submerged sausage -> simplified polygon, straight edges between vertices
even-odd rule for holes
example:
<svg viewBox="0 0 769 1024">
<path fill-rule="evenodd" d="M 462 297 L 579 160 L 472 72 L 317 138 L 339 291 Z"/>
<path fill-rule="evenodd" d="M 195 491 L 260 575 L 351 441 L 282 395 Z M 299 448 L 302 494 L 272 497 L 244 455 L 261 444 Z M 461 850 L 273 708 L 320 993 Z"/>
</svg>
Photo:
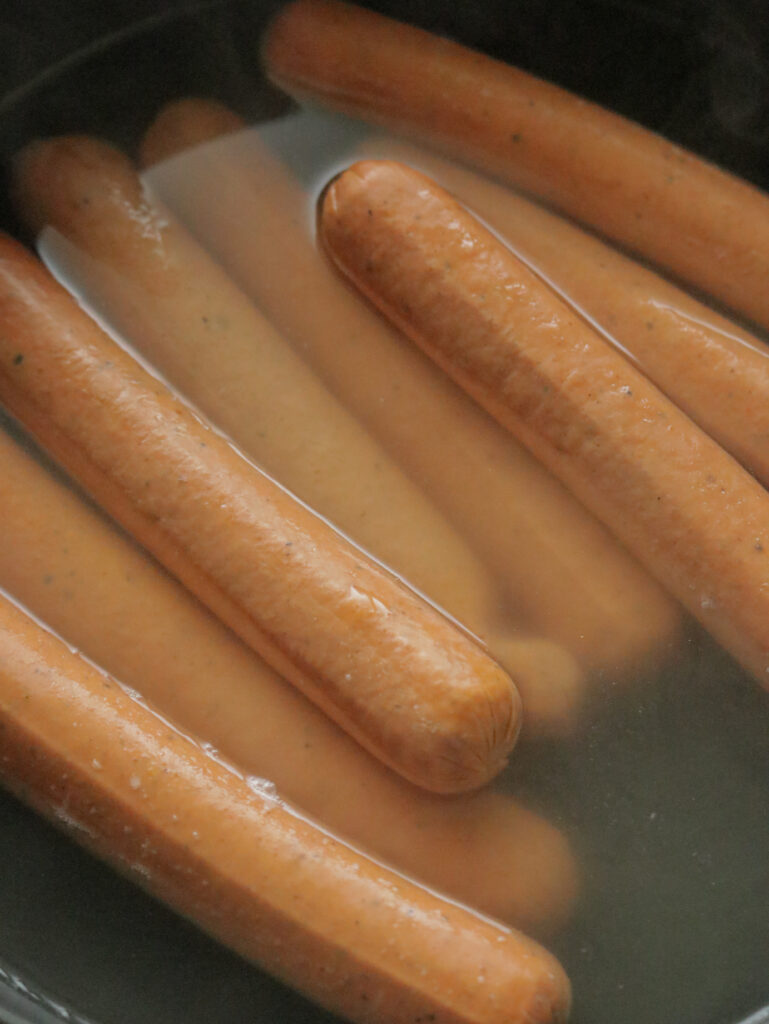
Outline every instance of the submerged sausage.
<svg viewBox="0 0 769 1024">
<path fill-rule="evenodd" d="M 332 183 L 323 197 L 320 228 L 323 244 L 338 267 L 444 369 L 563 480 L 594 511 L 764 686 L 769 685 L 769 493 L 568 307 L 508 249 L 431 179 L 398 163 L 369 161 L 357 164 Z"/>
<path fill-rule="evenodd" d="M 429 893 L 329 836 L 276 799 L 254 790 L 237 773 L 212 758 L 0 596 L 0 731 L 3 735 L 0 779 L 23 800 L 65 828 L 78 841 L 225 944 L 331 1010 L 362 1024 L 410 1024 L 419 1019 L 452 1024 L 542 1024 L 565 1021 L 569 1002 L 569 985 L 558 963 L 533 941 Z"/>
<path fill-rule="evenodd" d="M 424 788 L 447 792 L 471 789 L 486 781 L 502 768 L 519 730 L 520 699 L 509 678 L 476 643 L 335 532 L 227 444 L 105 334 L 31 255 L 7 237 L 0 239 L 0 399 L 72 473 L 100 503 L 252 647 L 381 760 Z"/>
<path fill-rule="evenodd" d="M 577 868 L 565 837 L 553 826 L 511 798 L 489 791 L 452 798 L 434 796 L 411 786 L 367 754 L 226 629 L 182 587 L 69 486 L 0 429 L 0 477 L 13 483 L 0 488 L 0 513 L 4 542 L 0 547 L 0 586 L 93 660 L 150 701 L 163 714 L 229 759 L 245 774 L 271 780 L 285 798 L 344 837 L 427 884 L 511 924 L 536 933 L 552 932 L 567 919 L 577 890 Z"/>
<path fill-rule="evenodd" d="M 358 300 L 319 259 L 306 224 L 307 195 L 254 132 L 211 141 L 242 123 L 218 103 L 188 99 L 165 107 L 144 139 L 143 158 L 153 163 L 179 151 L 178 157 L 156 165 L 147 176 L 151 185 L 208 246 L 327 383 L 449 517 L 498 576 L 518 613 L 533 633 L 541 633 L 563 645 L 587 670 L 625 671 L 660 650 L 665 651 L 681 622 L 677 607 L 580 505 L 443 375 Z M 569 710 L 565 694 L 559 708 Z"/>
<path fill-rule="evenodd" d="M 769 328 L 769 196 L 634 123 L 515 68 L 418 29 L 337 0 L 295 0 L 280 11 L 265 37 L 264 56 L 268 73 L 288 90 L 321 99 L 332 107 L 419 137 L 538 196 Z"/>
<path fill-rule="evenodd" d="M 397 159 L 425 171 L 492 226 L 531 267 L 631 359 L 670 398 L 735 457 L 765 485 L 769 485 L 769 352 L 754 336 L 689 296 L 684 291 L 572 224 L 507 189 L 415 147 L 386 139 L 364 146 L 366 155 Z"/>
</svg>

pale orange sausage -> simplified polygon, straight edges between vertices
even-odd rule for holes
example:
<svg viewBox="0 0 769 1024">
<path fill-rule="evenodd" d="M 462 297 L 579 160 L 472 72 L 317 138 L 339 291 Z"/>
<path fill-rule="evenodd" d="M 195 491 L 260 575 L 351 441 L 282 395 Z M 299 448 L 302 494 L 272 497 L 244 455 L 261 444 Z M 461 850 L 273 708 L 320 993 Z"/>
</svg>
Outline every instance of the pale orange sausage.
<svg viewBox="0 0 769 1024">
<path fill-rule="evenodd" d="M 520 699 L 509 677 L 471 639 L 301 505 L 203 423 L 98 327 L 33 256 L 7 237 L 0 240 L 0 399 L 111 514 L 261 655 L 381 760 L 424 788 L 447 792 L 471 789 L 490 779 L 502 767 L 519 730 Z"/>
<path fill-rule="evenodd" d="M 769 495 L 750 475 L 570 309 L 508 249 L 442 189 L 420 173 L 397 163 L 368 161 L 357 164 L 330 185 L 322 202 L 321 238 L 332 259 L 351 280 L 580 497 L 764 686 L 769 685 Z"/>
<path fill-rule="evenodd" d="M 757 477 L 765 486 L 769 485 L 769 352 L 756 337 L 691 297 L 687 293 L 586 232 L 507 189 L 415 147 L 386 139 L 364 146 L 365 155 L 395 159 L 425 171 L 500 233 L 515 252 L 636 364 L 670 398 Z"/>
<path fill-rule="evenodd" d="M 65 829 L 81 843 L 228 946 L 329 1009 L 362 1024 L 408 1024 L 421 1018 L 449 1024 L 526 1024 L 565 1021 L 569 1003 L 569 983 L 557 962 L 531 939 L 433 895 L 339 842 L 280 802 L 254 790 L 235 771 L 212 758 L 0 596 L 0 726 L 3 738 L 0 778 L 14 793 Z"/>
<path fill-rule="evenodd" d="M 320 99 L 330 106 L 421 138 L 537 196 L 649 259 L 768 328 L 769 322 L 769 196 L 638 125 L 544 81 L 450 41 L 337 0 L 293 0 L 278 15 L 265 37 L 264 58 L 268 73 L 290 91 Z"/>
<path fill-rule="evenodd" d="M 153 167 L 145 178 L 215 254 L 330 387 L 455 524 L 499 578 L 515 608 L 532 633 L 541 633 L 561 644 L 588 670 L 625 671 L 668 645 L 676 635 L 680 619 L 677 607 L 575 500 L 429 362 L 355 298 L 319 258 L 306 224 L 307 195 L 255 134 L 247 132 L 217 140 L 239 122 L 220 104 L 188 99 L 165 107 L 145 137 L 143 159 L 153 163 L 181 150 L 179 155 Z"/>
<path fill-rule="evenodd" d="M 4 541 L 0 548 L 0 587 L 13 595 L 70 643 L 149 701 L 184 730 L 212 746 L 247 775 L 272 781 L 282 796 L 342 836 L 429 885 L 509 923 L 537 934 L 554 931 L 570 914 L 577 888 L 577 868 L 566 840 L 556 828 L 510 798 L 490 791 L 452 798 L 433 796 L 408 784 L 373 759 L 217 621 L 194 598 L 75 491 L 0 430 L 0 477 L 9 483 L 0 488 L 0 515 Z"/>
</svg>

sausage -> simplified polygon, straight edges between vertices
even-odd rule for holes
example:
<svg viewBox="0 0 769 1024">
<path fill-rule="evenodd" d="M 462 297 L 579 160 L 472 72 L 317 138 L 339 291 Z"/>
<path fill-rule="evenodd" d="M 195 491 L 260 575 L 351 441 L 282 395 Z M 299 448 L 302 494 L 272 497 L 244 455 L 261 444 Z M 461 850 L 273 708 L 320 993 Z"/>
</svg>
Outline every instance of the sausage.
<svg viewBox="0 0 769 1024">
<path fill-rule="evenodd" d="M 362 1024 L 399 1024 L 429 1018 L 447 1024 L 523 1024 L 565 1021 L 569 1002 L 568 982 L 557 961 L 530 939 L 430 893 L 331 837 L 280 800 L 254 790 L 232 768 L 215 760 L 0 596 L 0 728 L 3 737 L 0 778 L 20 798 L 64 828 L 81 843 L 228 946 L 334 1012 Z"/>
<path fill-rule="evenodd" d="M 544 635 L 567 648 L 586 671 L 616 674 L 666 651 L 677 636 L 681 618 L 677 608 L 595 520 L 527 454 L 441 374 L 356 299 L 319 260 L 305 223 L 306 195 L 253 132 L 211 142 L 240 122 L 220 104 L 188 99 L 166 106 L 144 138 L 143 160 L 152 164 L 180 148 L 181 155 L 154 166 L 145 179 L 196 233 L 327 383 L 454 523 L 500 579 L 518 615 L 531 633 Z"/>
<path fill-rule="evenodd" d="M 9 238 L 0 238 L 0 399 L 111 514 L 254 649 L 380 759 L 417 784 L 441 792 L 462 791 L 481 785 L 501 769 L 519 731 L 520 699 L 510 679 L 474 641 L 300 504 L 208 427 L 100 329 L 31 254 Z"/>
<path fill-rule="evenodd" d="M 55 473 L 0 429 L 0 476 L 13 484 L 0 489 L 0 511 L 4 540 L 0 548 L 0 586 L 95 662 L 136 691 L 181 728 L 236 765 L 247 776 L 268 779 L 287 800 L 357 846 L 434 887 L 485 912 L 538 935 L 555 931 L 570 914 L 578 887 L 577 866 L 564 836 L 552 825 L 511 798 L 488 791 L 452 798 L 432 796 L 406 783 L 367 754 L 219 623 L 183 588 Z"/>
<path fill-rule="evenodd" d="M 656 385 L 763 483 L 769 486 L 769 362 L 766 349 L 757 338 L 688 295 L 679 288 L 584 231 L 509 190 L 417 148 L 384 140 L 365 146 L 366 156 L 387 156 L 416 167 L 431 176 L 498 231 L 514 251 L 611 342 L 632 359 Z"/>
<path fill-rule="evenodd" d="M 340 270 L 575 492 L 763 685 L 769 685 L 769 495 L 742 467 L 561 301 L 538 277 L 447 193 L 419 172 L 393 162 L 361 161 L 330 185 L 322 202 L 320 230 L 323 245 Z"/>
<path fill-rule="evenodd" d="M 420 138 L 519 187 L 652 261 L 758 323 L 769 328 L 769 196 L 638 125 L 551 84 L 450 41 L 337 0 L 295 0 L 280 11 L 267 32 L 262 53 L 268 74 L 289 91 L 321 100 L 329 106 Z"/>
</svg>

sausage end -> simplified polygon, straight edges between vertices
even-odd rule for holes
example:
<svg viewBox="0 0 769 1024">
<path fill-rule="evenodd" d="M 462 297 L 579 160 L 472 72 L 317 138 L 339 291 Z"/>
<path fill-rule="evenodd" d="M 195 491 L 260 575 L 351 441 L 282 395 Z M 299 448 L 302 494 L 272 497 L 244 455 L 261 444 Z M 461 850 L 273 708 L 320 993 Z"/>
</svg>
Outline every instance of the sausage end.
<svg viewBox="0 0 769 1024">
<path fill-rule="evenodd" d="M 435 793 L 448 794 L 468 792 L 482 787 L 500 773 L 507 763 L 521 730 L 523 705 L 519 692 L 507 674 L 492 662 L 495 672 L 485 672 L 481 682 L 461 693 L 441 729 L 433 734 L 433 741 L 417 777 L 411 780 Z"/>
</svg>

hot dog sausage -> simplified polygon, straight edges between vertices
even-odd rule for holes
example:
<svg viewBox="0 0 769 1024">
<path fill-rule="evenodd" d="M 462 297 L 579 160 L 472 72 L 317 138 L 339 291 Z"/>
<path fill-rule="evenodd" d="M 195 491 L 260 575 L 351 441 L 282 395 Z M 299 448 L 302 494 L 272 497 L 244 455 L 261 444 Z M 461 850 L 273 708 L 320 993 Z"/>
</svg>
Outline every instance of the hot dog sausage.
<svg viewBox="0 0 769 1024">
<path fill-rule="evenodd" d="M 509 678 L 476 643 L 346 541 L 214 433 L 102 331 L 29 253 L 6 236 L 0 242 L 0 399 L 100 502 L 224 621 L 367 748 L 416 783 L 441 792 L 469 789 L 486 782 L 503 764 L 519 729 L 520 700 Z"/>
<path fill-rule="evenodd" d="M 362 1024 L 408 1024 L 421 1018 L 449 1024 L 523 1024 L 564 1021 L 569 1003 L 568 982 L 556 961 L 531 940 L 435 896 L 340 843 L 278 801 L 252 789 L 235 771 L 216 761 L 0 596 L 0 779 L 20 797 L 69 831 L 76 839 L 227 945 L 335 1012 Z"/>
<path fill-rule="evenodd" d="M 322 203 L 322 242 L 340 269 L 512 433 L 520 439 L 588 505 L 764 686 L 769 686 L 769 495 L 750 475 L 570 309 L 508 249 L 442 189 L 420 173 L 396 163 L 369 161 L 357 164 L 330 185 Z"/>
</svg>

